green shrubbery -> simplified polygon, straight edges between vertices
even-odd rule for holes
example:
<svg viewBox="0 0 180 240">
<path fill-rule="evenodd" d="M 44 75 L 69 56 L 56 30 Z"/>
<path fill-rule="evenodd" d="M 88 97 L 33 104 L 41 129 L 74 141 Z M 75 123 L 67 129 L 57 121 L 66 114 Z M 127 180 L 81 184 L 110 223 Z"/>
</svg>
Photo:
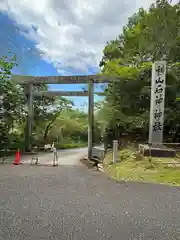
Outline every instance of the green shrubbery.
<svg viewBox="0 0 180 240">
<path fill-rule="evenodd" d="M 104 164 L 105 172 L 113 178 L 117 180 L 134 181 L 139 181 L 156 183 L 160 183 L 172 185 L 180 186 L 179 162 L 179 158 L 151 158 L 151 162 L 149 161 L 149 157 L 144 157 L 142 156 L 137 158 L 136 155 L 137 153 L 131 149 L 127 148 L 122 150 L 118 152 L 118 160 L 115 165 L 111 163 L 113 158 L 112 153 L 108 154 L 104 160 Z"/>
<path fill-rule="evenodd" d="M 86 147 L 87 145 L 87 143 L 85 142 L 77 142 L 75 143 L 61 143 L 55 144 L 55 147 L 58 149 L 68 149 L 75 148 Z"/>
</svg>

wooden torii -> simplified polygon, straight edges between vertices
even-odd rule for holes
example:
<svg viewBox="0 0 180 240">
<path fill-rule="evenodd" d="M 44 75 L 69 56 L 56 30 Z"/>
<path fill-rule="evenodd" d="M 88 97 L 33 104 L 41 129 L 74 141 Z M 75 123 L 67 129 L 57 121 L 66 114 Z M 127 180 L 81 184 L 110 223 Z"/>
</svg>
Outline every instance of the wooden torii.
<svg viewBox="0 0 180 240">
<path fill-rule="evenodd" d="M 36 96 L 88 96 L 88 158 L 91 158 L 92 154 L 93 140 L 93 133 L 94 111 L 94 94 L 105 95 L 101 92 L 94 92 L 94 83 L 106 83 L 110 82 L 119 81 L 119 77 L 105 76 L 97 75 L 63 76 L 28 76 L 16 75 L 12 75 L 12 81 L 18 84 L 27 85 L 28 87 L 28 131 L 27 135 L 28 149 L 30 152 L 32 149 L 32 145 L 31 141 L 33 117 L 33 97 Z M 33 91 L 33 84 L 88 84 L 88 91 L 38 91 Z"/>
</svg>

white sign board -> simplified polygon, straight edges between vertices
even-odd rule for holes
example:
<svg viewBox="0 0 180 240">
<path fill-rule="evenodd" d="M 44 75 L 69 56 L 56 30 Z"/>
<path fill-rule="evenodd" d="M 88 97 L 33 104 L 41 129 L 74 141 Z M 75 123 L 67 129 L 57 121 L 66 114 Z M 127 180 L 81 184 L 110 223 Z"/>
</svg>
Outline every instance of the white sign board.
<svg viewBox="0 0 180 240">
<path fill-rule="evenodd" d="M 151 98 L 150 113 L 149 134 L 149 143 L 153 145 L 162 144 L 163 140 L 163 136 L 164 118 L 164 104 L 165 96 L 166 76 L 166 62 L 164 61 L 158 61 L 153 64 L 152 69 L 151 90 Z"/>
</svg>

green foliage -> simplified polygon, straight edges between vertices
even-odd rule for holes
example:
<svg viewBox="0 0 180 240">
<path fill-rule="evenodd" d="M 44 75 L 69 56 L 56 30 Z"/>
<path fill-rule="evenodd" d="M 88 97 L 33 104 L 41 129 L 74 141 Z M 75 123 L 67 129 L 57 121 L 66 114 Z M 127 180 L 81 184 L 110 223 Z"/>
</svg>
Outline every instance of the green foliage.
<svg viewBox="0 0 180 240">
<path fill-rule="evenodd" d="M 120 151 L 119 152 L 118 157 L 120 160 L 121 161 L 130 160 L 128 159 L 133 158 L 133 151 L 132 151 L 129 149 L 124 149 Z"/>
<path fill-rule="evenodd" d="M 77 143 L 74 142 L 70 143 L 60 143 L 55 145 L 56 148 L 59 149 L 67 149 L 76 148 L 80 148 L 87 147 L 87 142 L 81 142 Z"/>
<path fill-rule="evenodd" d="M 60 148 L 82 147 L 87 146 L 88 134 L 88 114 L 72 109 L 73 103 L 65 98 L 61 97 L 56 97 L 52 98 L 36 96 L 33 103 L 34 107 L 34 111 L 32 143 L 34 145 L 42 145 L 48 143 L 56 142 Z M 16 63 L 16 57 L 9 58 L 5 56 L 0 58 L 0 141 L 1 149 L 6 149 L 17 150 L 18 147 L 22 151 L 26 146 L 25 142 L 27 131 L 27 116 L 28 108 L 27 104 L 28 94 L 28 86 L 22 86 L 15 84 L 11 81 L 11 72 Z M 38 84 L 34 86 L 34 90 L 48 90 L 47 85 Z M 98 131 L 98 127 L 95 125 L 96 135 Z"/>
<path fill-rule="evenodd" d="M 113 178 L 117 180 L 134 181 L 139 181 L 156 183 L 180 186 L 179 159 L 165 158 L 152 158 L 150 162 L 149 157 L 144 157 L 138 160 L 134 156 L 136 153 L 128 149 L 124 149 L 119 152 L 118 157 L 119 155 L 119 160 L 116 164 L 112 164 L 112 154 L 107 155 L 104 161 L 105 171 Z"/>
<path fill-rule="evenodd" d="M 158 0 L 155 4 L 151 5 L 149 11 L 141 9 L 129 19 L 128 24 L 124 27 L 121 35 L 115 40 L 110 41 L 105 48 L 103 57 L 101 62 L 102 70 L 101 74 L 117 76 L 121 77 L 118 82 L 109 84 L 105 91 L 106 95 L 105 101 L 97 115 L 97 119 L 105 129 L 112 129 L 115 135 L 118 131 L 118 137 L 123 132 L 134 132 L 140 135 L 142 140 L 147 140 L 149 124 L 150 94 L 151 72 L 152 61 L 161 60 L 167 60 L 168 64 L 167 71 L 165 107 L 165 124 L 164 131 L 165 137 L 171 134 L 171 141 L 179 141 L 180 127 L 180 102 L 176 102 L 176 97 L 179 92 L 180 86 L 180 31 L 180 8 L 179 4 L 172 5 L 169 1 L 163 0 Z"/>
<path fill-rule="evenodd" d="M 15 57 L 9 58 L 5 57 L 1 57 L 0 60 L 0 143 L 1 147 L 5 147 L 6 146 L 10 143 L 11 139 L 11 134 L 14 130 L 14 127 L 17 121 L 21 122 L 23 118 L 23 111 L 21 103 L 23 100 L 23 94 L 20 87 L 16 85 L 10 81 L 12 67 L 15 66 Z"/>
<path fill-rule="evenodd" d="M 36 125 L 34 125 L 34 134 L 40 133 L 38 134 L 42 135 L 43 140 L 45 143 L 50 133 L 56 126 L 56 121 L 60 115 L 63 110 L 64 112 L 64 109 L 70 108 L 72 107 L 72 103 L 68 100 L 62 97 L 60 98 L 51 99 L 45 98 L 39 100 L 38 102 L 36 98 L 37 104 L 35 108 L 35 113 L 34 120 L 36 123 Z"/>
<path fill-rule="evenodd" d="M 55 122 L 56 126 L 51 133 L 51 135 L 59 134 L 60 138 L 60 139 L 69 138 L 73 140 L 73 139 L 77 141 L 80 140 L 87 141 L 88 118 L 87 114 L 84 113 L 70 108 L 67 108 L 62 111 L 58 117 Z"/>
</svg>

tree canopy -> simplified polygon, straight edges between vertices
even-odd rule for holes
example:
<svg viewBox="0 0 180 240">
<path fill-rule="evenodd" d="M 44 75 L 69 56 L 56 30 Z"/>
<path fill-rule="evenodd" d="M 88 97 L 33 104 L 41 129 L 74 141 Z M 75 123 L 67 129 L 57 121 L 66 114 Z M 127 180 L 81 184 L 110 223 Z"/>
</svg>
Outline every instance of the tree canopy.
<svg viewBox="0 0 180 240">
<path fill-rule="evenodd" d="M 32 142 L 33 145 L 40 145 L 55 142 L 63 148 L 66 143 L 75 145 L 82 143 L 86 145 L 88 138 L 87 130 L 88 128 L 88 118 L 87 114 L 73 108 L 73 102 L 63 97 L 47 97 L 35 96 L 33 102 L 34 110 Z M 8 148 L 25 148 L 26 144 L 25 139 L 27 139 L 27 120 L 28 108 L 27 104 L 28 96 L 28 85 L 19 85 L 11 81 L 12 69 L 16 64 L 16 57 L 4 56 L 0 58 L 0 123 L 0 141 L 1 149 Z M 45 84 L 37 84 L 33 86 L 37 90 L 47 90 L 48 86 Z"/>
<path fill-rule="evenodd" d="M 107 129 L 112 129 L 114 134 L 118 132 L 134 132 L 140 134 L 141 139 L 147 139 L 149 123 L 150 95 L 152 62 L 160 60 L 166 60 L 168 65 L 167 67 L 165 105 L 165 122 L 164 131 L 165 137 L 171 135 L 171 139 L 177 141 L 179 136 L 180 130 L 179 126 L 180 118 L 180 103 L 175 100 L 180 88 L 180 12 L 180 8 L 179 4 L 173 4 L 169 1 L 163 0 L 159 0 L 150 6 L 149 10 L 141 9 L 131 17 L 130 17 L 126 26 L 124 26 L 122 33 L 115 39 L 108 42 L 104 49 L 102 58 L 100 65 L 102 74 L 109 75 L 116 75 L 121 77 L 120 81 L 109 84 L 105 91 L 106 95 L 104 103 L 99 111 L 99 122 L 103 119 L 108 119 L 105 123 Z"/>
</svg>

